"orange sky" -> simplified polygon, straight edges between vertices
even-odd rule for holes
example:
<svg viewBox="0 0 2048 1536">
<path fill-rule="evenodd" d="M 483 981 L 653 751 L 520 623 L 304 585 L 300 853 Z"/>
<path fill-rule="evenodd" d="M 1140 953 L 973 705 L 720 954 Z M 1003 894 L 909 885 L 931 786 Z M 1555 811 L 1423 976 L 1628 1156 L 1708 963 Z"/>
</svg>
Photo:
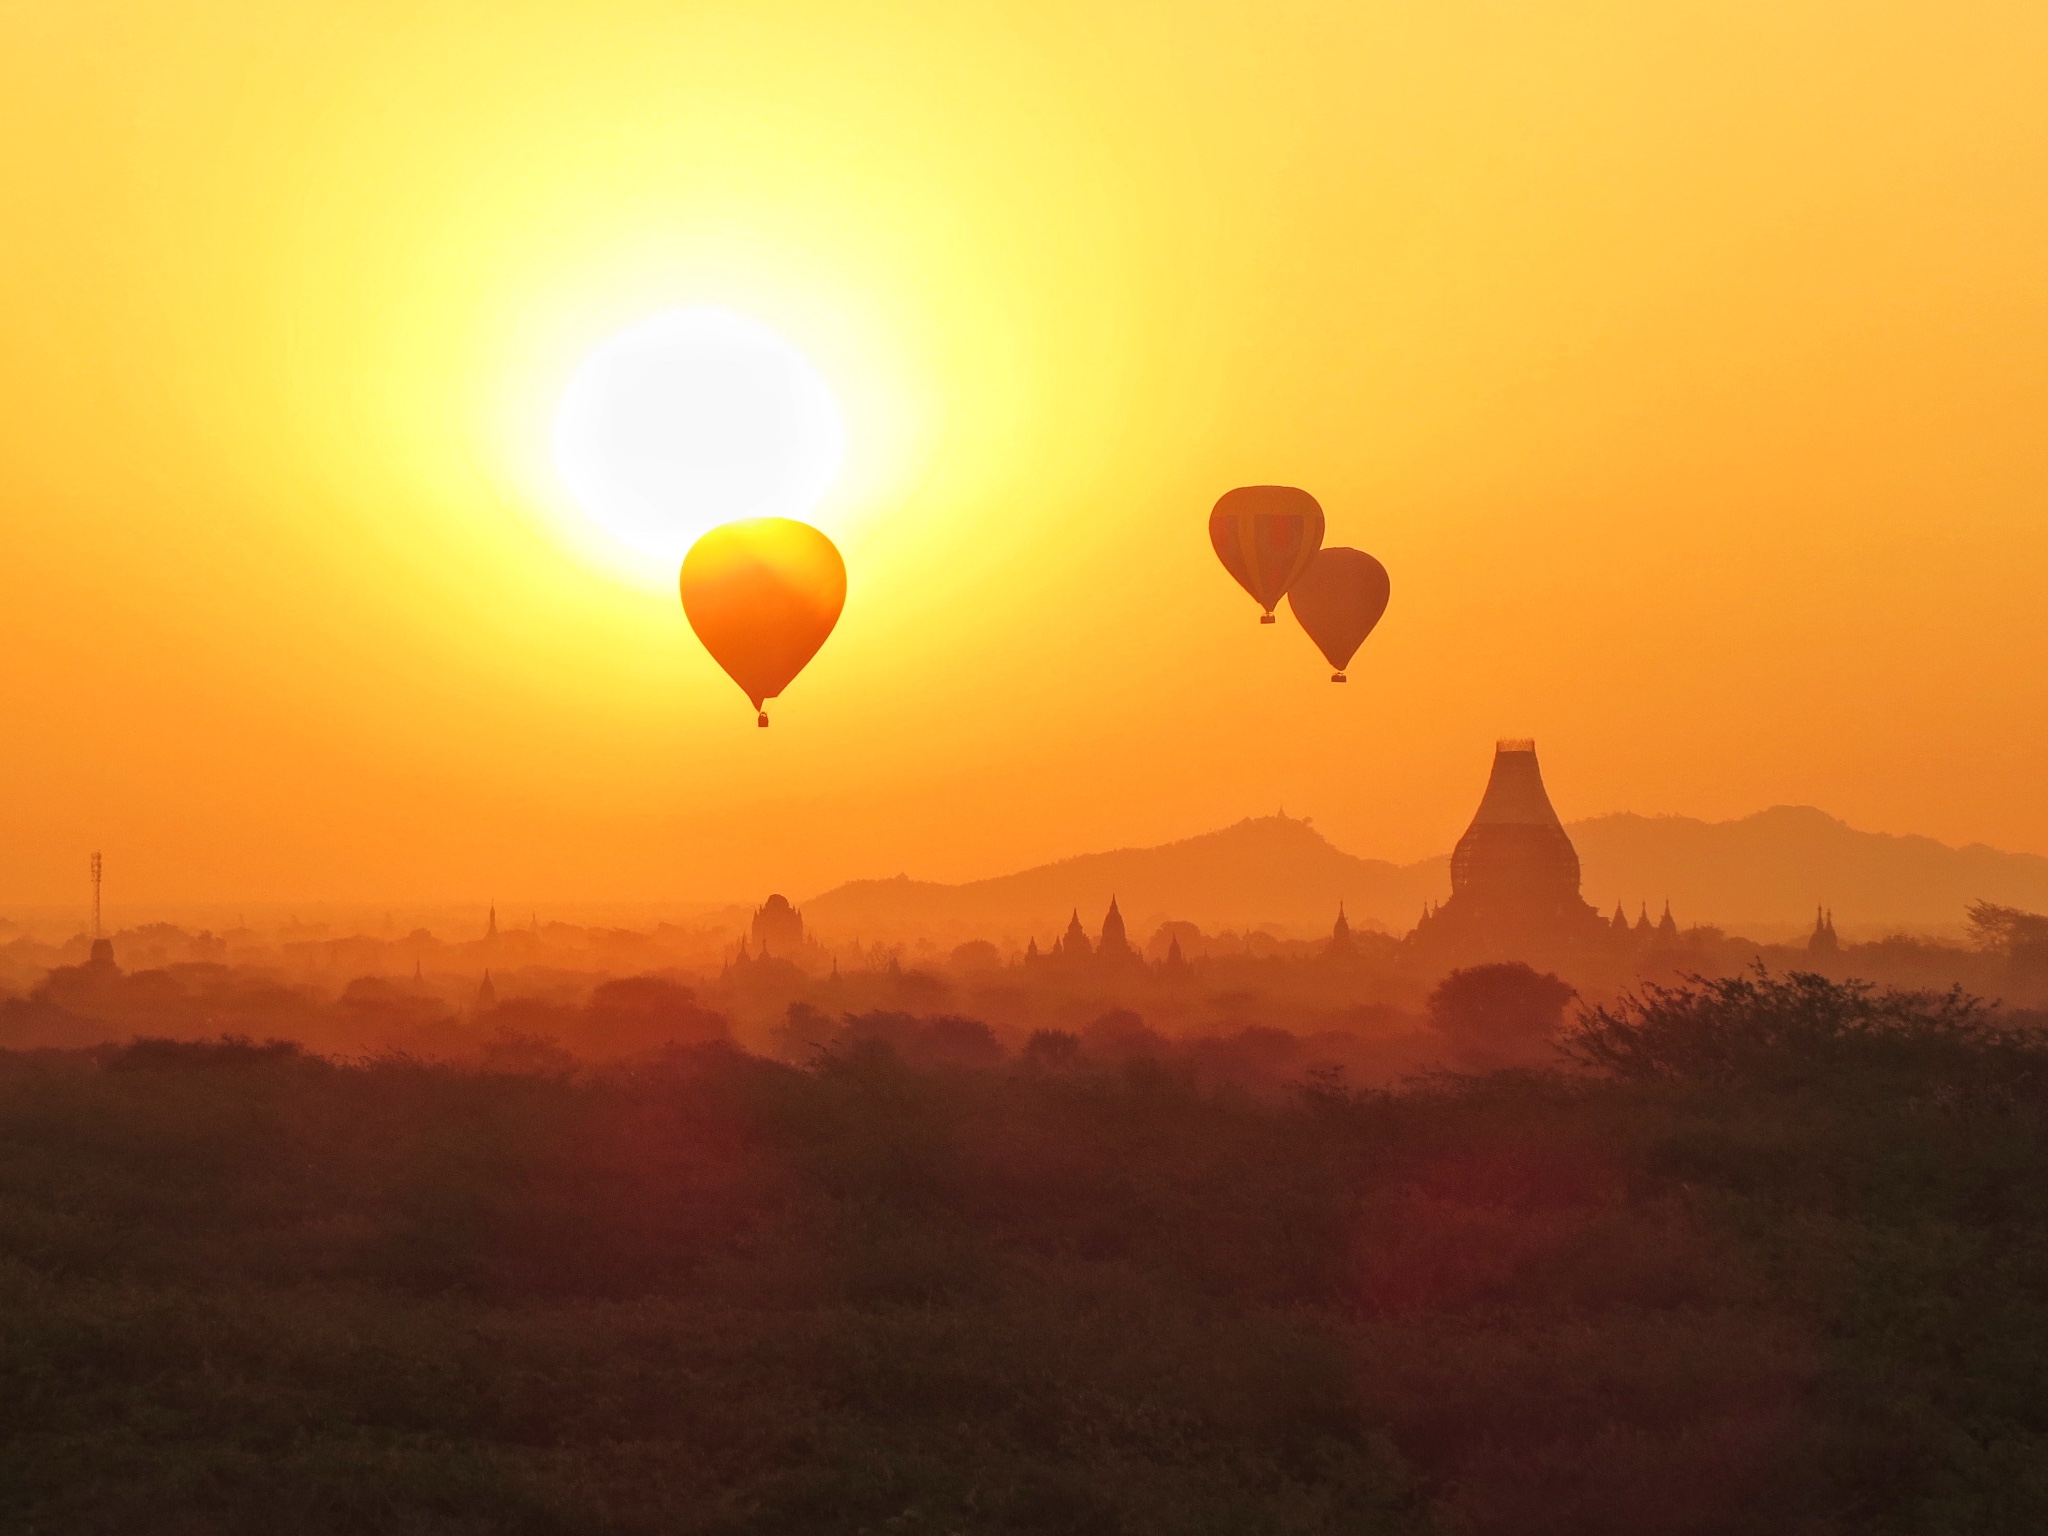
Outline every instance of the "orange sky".
<svg viewBox="0 0 2048 1536">
<path fill-rule="evenodd" d="M 633 3 L 42 0 L 0 6 L 0 508 L 0 904 L 72 901 L 99 846 L 126 900 L 725 898 L 882 873 L 968 878 L 1091 848 L 1169 839 L 1284 805 L 1353 851 L 1409 859 L 1445 850 L 1472 812 L 1496 735 L 1535 735 L 1559 810 L 1735 814 L 1811 801 L 1864 826 L 2048 852 L 2041 595 L 2048 572 L 2048 14 L 2039 5 L 1710 3 L 1301 5 Z M 576 360 L 628 321 L 689 303 L 754 315 L 796 340 L 830 377 L 847 415 L 849 466 L 818 515 L 846 551 L 850 594 L 839 630 L 762 730 L 686 631 L 672 587 L 595 559 L 547 459 L 547 419 Z M 1210 555 L 1202 522 L 1224 488 L 1298 482 L 1393 573 L 1393 606 L 1340 690 L 1291 622 L 1265 629 Z"/>
</svg>

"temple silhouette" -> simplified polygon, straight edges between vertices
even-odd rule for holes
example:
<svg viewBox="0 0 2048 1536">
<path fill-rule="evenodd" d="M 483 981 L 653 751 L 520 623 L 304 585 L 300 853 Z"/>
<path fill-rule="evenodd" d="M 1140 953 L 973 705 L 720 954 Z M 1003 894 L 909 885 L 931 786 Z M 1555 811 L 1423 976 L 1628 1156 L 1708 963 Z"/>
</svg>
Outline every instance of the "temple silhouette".
<svg viewBox="0 0 2048 1536">
<path fill-rule="evenodd" d="M 769 896 L 764 904 L 756 910 L 752 918 L 750 929 L 754 950 L 761 955 L 773 954 L 786 959 L 793 959 L 803 951 L 807 936 L 800 910 L 796 908 L 782 895 L 778 893 Z"/>
<path fill-rule="evenodd" d="M 1406 944 L 1417 954 L 1461 965 L 1513 959 L 1555 964 L 1590 955 L 1678 942 L 1679 930 L 1667 902 L 1661 921 L 1652 924 L 1645 903 L 1633 927 L 1619 906 L 1609 921 L 1581 896 L 1581 868 L 1577 852 L 1546 792 L 1533 739 L 1498 740 L 1490 776 L 1476 814 L 1454 849 L 1451 862 L 1452 896 L 1440 905 L 1427 906 Z"/>
<path fill-rule="evenodd" d="M 1145 961 L 1129 941 L 1124 920 L 1113 895 L 1098 939 L 1092 945 L 1076 908 L 1065 931 L 1045 953 L 1038 950 L 1035 939 L 1031 940 L 1023 957 L 1026 967 L 1059 966 L 1074 970 L 1105 970 L 1142 969 Z"/>
<path fill-rule="evenodd" d="M 1841 945 L 1834 924 L 1831 911 L 1817 907 L 1814 929 L 1806 944 L 1808 953 L 1816 955 L 1833 955 L 1839 953 Z"/>
<path fill-rule="evenodd" d="M 757 908 L 722 974 L 736 973 L 758 977 L 780 970 L 790 974 L 822 971 L 829 962 L 836 972 L 836 963 L 805 926 L 801 912 L 784 895 L 773 893 Z"/>
</svg>

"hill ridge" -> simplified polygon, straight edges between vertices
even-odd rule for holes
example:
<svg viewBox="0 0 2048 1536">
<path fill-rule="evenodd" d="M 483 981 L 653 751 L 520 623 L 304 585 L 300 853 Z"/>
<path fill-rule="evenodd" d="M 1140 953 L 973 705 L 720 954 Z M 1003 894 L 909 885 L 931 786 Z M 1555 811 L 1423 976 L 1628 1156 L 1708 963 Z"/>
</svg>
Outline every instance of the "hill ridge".
<svg viewBox="0 0 2048 1536">
<path fill-rule="evenodd" d="M 823 933 L 869 937 L 1048 937 L 1076 910 L 1092 928 L 1113 895 L 1140 934 L 1168 917 L 1192 920 L 1207 928 L 1263 926 L 1306 934 L 1328 926 L 1341 901 L 1354 921 L 1405 932 L 1424 905 L 1449 893 L 1448 854 L 1403 864 L 1340 850 L 1304 817 L 1259 815 L 1166 843 L 1082 852 L 1003 875 L 951 883 L 896 876 L 848 881 L 803 903 L 807 919 Z M 1974 898 L 2048 909 L 2048 856 L 2003 851 L 1978 842 L 1957 847 L 1924 835 L 1864 831 L 1812 805 L 1776 805 L 1718 823 L 1678 813 L 1611 812 L 1567 824 L 1584 868 L 1584 895 L 1603 909 L 1671 901 L 1682 922 L 1711 922 L 1762 938 L 1780 936 L 1812 921 L 1814 906 L 1827 906 L 1847 929 L 1954 931 Z"/>
</svg>

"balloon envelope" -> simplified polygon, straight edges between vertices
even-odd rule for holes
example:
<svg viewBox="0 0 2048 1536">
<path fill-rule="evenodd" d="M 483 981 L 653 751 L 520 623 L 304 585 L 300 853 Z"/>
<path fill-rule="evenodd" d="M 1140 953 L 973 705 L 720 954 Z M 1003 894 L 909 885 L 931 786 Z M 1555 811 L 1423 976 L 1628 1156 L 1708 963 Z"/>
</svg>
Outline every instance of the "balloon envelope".
<svg viewBox="0 0 2048 1536">
<path fill-rule="evenodd" d="M 1262 622 L 1272 622 L 1272 611 L 1321 546 L 1325 515 L 1313 496 L 1299 488 L 1280 486 L 1251 486 L 1232 489 L 1216 502 L 1209 523 L 1212 545 L 1226 569 L 1265 610 Z"/>
<path fill-rule="evenodd" d="M 782 518 L 757 518 L 725 524 L 704 534 L 688 551 L 680 571 L 681 600 L 690 625 L 707 650 L 759 709 L 765 699 L 776 697 L 804 667 L 831 633 L 842 610 L 846 588 L 845 568 L 838 550 L 824 534 L 804 523 Z"/>
<path fill-rule="evenodd" d="M 1338 680 L 1360 645 L 1374 629 L 1389 602 L 1390 582 L 1384 566 L 1370 554 L 1344 546 L 1319 550 L 1289 590 L 1288 603 L 1295 616 L 1338 674 Z"/>
</svg>

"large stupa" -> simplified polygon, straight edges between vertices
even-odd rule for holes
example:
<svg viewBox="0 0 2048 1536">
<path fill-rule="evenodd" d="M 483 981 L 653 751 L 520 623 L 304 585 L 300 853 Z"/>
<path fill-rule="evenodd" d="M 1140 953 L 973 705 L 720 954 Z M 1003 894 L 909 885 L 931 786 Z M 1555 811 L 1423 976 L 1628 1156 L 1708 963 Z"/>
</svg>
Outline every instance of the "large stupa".
<svg viewBox="0 0 2048 1536">
<path fill-rule="evenodd" d="M 1532 740 L 1499 740 L 1489 780 L 1476 815 L 1452 853 L 1452 897 L 1426 911 L 1409 940 L 1415 948 L 1457 956 L 1460 961 L 1547 958 L 1604 941 L 1607 927 L 1580 894 L 1580 866 L 1576 850 L 1548 798 Z"/>
</svg>

